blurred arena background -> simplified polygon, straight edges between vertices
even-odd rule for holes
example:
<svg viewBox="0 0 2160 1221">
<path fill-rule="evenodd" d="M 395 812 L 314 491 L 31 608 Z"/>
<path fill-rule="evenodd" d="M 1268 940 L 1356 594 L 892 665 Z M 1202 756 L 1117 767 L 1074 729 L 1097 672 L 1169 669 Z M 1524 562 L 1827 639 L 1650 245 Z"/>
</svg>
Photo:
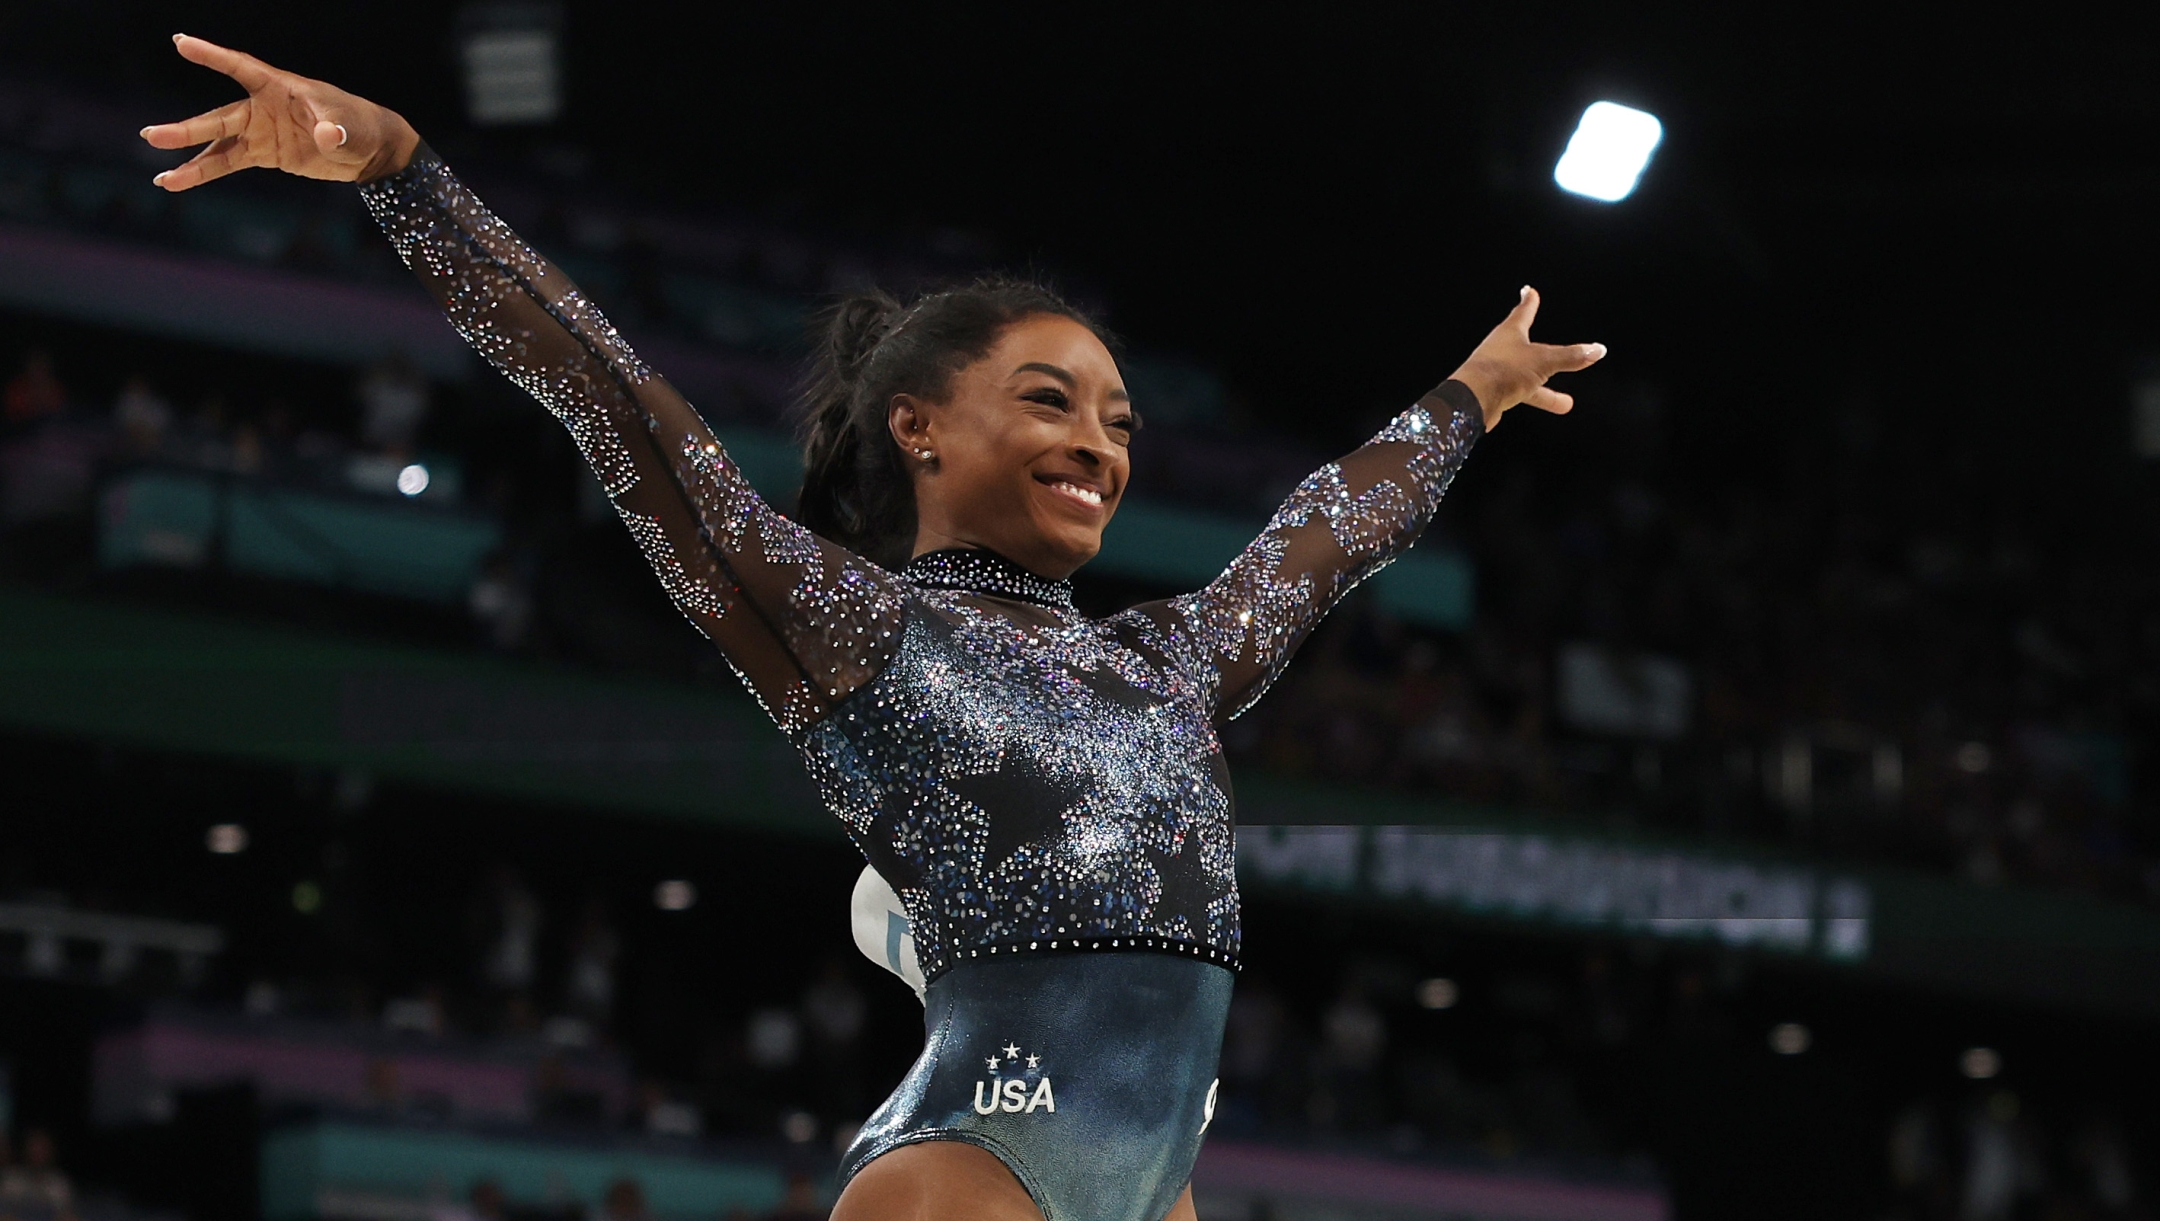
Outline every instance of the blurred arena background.
<svg viewBox="0 0 2160 1221">
<path fill-rule="evenodd" d="M 2151 1218 L 2160 1195 L 2160 795 L 2152 743 L 2160 700 L 2160 238 L 2160 40 L 2119 18 L 1720 6 L 975 11 L 599 4 L 76 4 L 0 9 L 0 1217 L 32 1221 L 683 1221 L 824 1215 L 835 1153 L 920 1045 L 915 998 L 851 947 L 845 909 L 858 861 L 716 654 L 670 609 L 555 423 L 465 352 L 342 187 L 249 175 L 171 198 L 135 130 L 228 100 L 228 83 L 171 56 L 182 28 L 398 107 L 518 229 L 569 269 L 784 505 L 796 473 L 782 411 L 820 297 L 870 281 L 898 290 L 995 267 L 1040 270 L 1107 314 L 1145 414 L 1132 494 L 1081 594 L 1100 611 L 1209 578 L 1296 480 L 1444 376 L 1529 280 L 1546 294 L 1541 337 L 1609 343 L 1570 420 L 1512 417 L 1471 461 L 1427 541 L 1328 622 L 1270 698 L 1225 732 L 1239 787 L 1248 950 L 1195 1196 L 1203 1219 Z M 1635 193 L 1609 205 L 1560 191 L 1552 168 L 1585 106 L 1604 99 L 1657 114 L 1665 137 Z"/>
</svg>

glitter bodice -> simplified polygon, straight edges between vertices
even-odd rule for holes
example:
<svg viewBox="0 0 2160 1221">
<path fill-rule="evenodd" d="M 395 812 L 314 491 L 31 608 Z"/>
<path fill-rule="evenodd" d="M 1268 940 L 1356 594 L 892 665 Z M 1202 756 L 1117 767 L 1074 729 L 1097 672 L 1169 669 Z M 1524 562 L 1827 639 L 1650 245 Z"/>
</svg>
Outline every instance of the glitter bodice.
<svg viewBox="0 0 2160 1221">
<path fill-rule="evenodd" d="M 905 906 L 926 977 L 973 957 L 1080 949 L 1153 949 L 1234 964 L 1240 947 L 1231 793 L 1215 729 L 1259 698 L 1329 607 L 1416 540 L 1483 426 L 1474 395 L 1449 381 L 1390 422 L 1366 445 L 1301 482 L 1256 540 L 1204 589 L 1093 620 L 1074 610 L 1068 584 L 1040 577 L 987 552 L 934 551 L 894 573 L 812 534 L 762 501 L 682 396 L 641 362 L 595 307 L 424 150 L 405 172 L 361 187 L 367 206 L 469 344 L 564 422 L 677 607 L 710 639 L 803 755 L 825 802 Z"/>
</svg>

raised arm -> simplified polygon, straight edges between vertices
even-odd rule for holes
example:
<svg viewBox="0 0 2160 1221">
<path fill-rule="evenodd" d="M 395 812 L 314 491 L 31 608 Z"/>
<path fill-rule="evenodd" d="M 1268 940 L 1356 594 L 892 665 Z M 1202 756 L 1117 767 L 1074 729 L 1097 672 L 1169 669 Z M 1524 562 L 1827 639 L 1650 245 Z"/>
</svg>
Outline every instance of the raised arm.
<svg viewBox="0 0 2160 1221">
<path fill-rule="evenodd" d="M 892 645 L 901 598 L 891 574 L 821 539 L 776 511 L 755 492 L 691 406 L 632 352 L 606 319 L 559 270 L 526 245 L 422 146 L 410 167 L 361 187 L 364 200 L 406 263 L 435 296 L 458 331 L 481 355 L 555 415 L 569 431 L 675 604 L 716 643 L 785 730 L 803 729 L 876 672 Z"/>
<path fill-rule="evenodd" d="M 1178 644 L 1198 678 L 1211 688 L 1215 719 L 1226 722 L 1263 696 L 1305 638 L 1342 596 L 1409 548 L 1432 520 L 1450 483 L 1475 443 L 1513 406 L 1524 403 L 1559 414 L 1572 409 L 1572 398 L 1543 384 L 1555 373 L 1583 368 L 1604 356 L 1603 345 L 1548 346 L 1528 340 L 1539 297 L 1526 287 L 1517 306 L 1452 377 L 1386 425 L 1364 446 L 1308 476 L 1279 508 L 1267 527 L 1211 584 L 1192 594 L 1137 608 Z"/>
<path fill-rule="evenodd" d="M 249 90 L 249 99 L 186 122 L 144 129 L 146 140 L 165 148 L 212 142 L 196 159 L 159 177 L 159 184 L 178 191 L 254 164 L 358 183 L 370 212 L 469 344 L 564 423 L 678 608 L 714 641 L 784 730 L 799 731 L 876 673 L 894 644 L 901 601 L 899 582 L 884 570 L 810 534 L 760 499 L 690 405 L 641 361 L 577 287 L 500 221 L 390 111 L 199 39 L 176 39 L 183 56 L 229 74 Z"/>
</svg>

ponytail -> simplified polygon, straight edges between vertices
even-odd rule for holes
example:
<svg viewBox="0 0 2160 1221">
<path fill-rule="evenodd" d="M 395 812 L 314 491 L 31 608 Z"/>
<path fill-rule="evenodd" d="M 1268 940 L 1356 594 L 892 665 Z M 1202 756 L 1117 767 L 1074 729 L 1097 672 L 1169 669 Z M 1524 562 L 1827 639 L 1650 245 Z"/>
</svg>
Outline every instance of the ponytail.
<svg viewBox="0 0 2160 1221">
<path fill-rule="evenodd" d="M 1032 315 L 1068 317 L 1109 339 L 1088 317 L 1041 284 L 1015 279 L 991 278 L 918 297 L 906 306 L 878 289 L 845 297 L 820 314 L 817 345 L 797 410 L 804 476 L 797 507 L 798 519 L 811 531 L 891 568 L 908 559 L 918 527 L 912 477 L 888 425 L 889 404 L 900 393 L 943 402 L 955 373 L 987 354 L 1010 325 Z"/>
</svg>

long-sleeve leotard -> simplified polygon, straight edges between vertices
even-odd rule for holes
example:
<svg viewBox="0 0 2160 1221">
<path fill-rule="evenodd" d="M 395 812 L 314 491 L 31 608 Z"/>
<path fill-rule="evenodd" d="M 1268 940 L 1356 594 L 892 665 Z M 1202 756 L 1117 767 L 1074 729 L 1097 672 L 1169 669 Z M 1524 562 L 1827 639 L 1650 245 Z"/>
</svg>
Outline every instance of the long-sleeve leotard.
<svg viewBox="0 0 2160 1221">
<path fill-rule="evenodd" d="M 1260 699 L 1313 628 L 1348 591 L 1384 567 L 1414 543 L 1432 519 L 1449 484 L 1484 428 L 1477 398 L 1463 384 L 1449 380 L 1393 420 L 1361 448 L 1309 475 L 1278 509 L 1267 528 L 1217 578 L 1195 593 L 1134 608 L 1185 638 L 1188 662 L 1211 693 L 1210 713 L 1218 722 L 1232 719 Z"/>
<path fill-rule="evenodd" d="M 360 188 L 370 211 L 467 343 L 564 423 L 675 604 L 712 640 L 784 731 L 794 736 L 824 717 L 882 669 L 895 647 L 911 586 L 898 576 L 804 529 L 759 498 L 687 400 L 639 359 L 598 309 L 567 278 L 494 215 L 425 147 L 404 171 Z M 1402 414 L 1359 450 L 1311 475 L 1288 499 L 1265 530 L 1214 582 L 1192 594 L 1135 608 L 1170 642 L 1181 666 L 1208 691 L 1212 718 L 1225 721 L 1257 700 L 1319 619 L 1348 590 L 1408 547 L 1429 522 L 1448 483 L 1483 429 L 1478 403 L 1465 387 L 1450 381 Z"/>
<path fill-rule="evenodd" d="M 484 206 L 432 153 L 424 148 L 404 171 L 360 188 L 367 206 L 406 263 L 436 298 L 458 333 L 483 357 L 563 422 L 675 604 L 712 640 L 781 727 L 792 734 L 817 720 L 875 673 L 892 648 L 906 589 L 891 573 L 815 536 L 768 505 L 753 489 L 682 394 L 643 363 L 581 290 Z"/>
</svg>

